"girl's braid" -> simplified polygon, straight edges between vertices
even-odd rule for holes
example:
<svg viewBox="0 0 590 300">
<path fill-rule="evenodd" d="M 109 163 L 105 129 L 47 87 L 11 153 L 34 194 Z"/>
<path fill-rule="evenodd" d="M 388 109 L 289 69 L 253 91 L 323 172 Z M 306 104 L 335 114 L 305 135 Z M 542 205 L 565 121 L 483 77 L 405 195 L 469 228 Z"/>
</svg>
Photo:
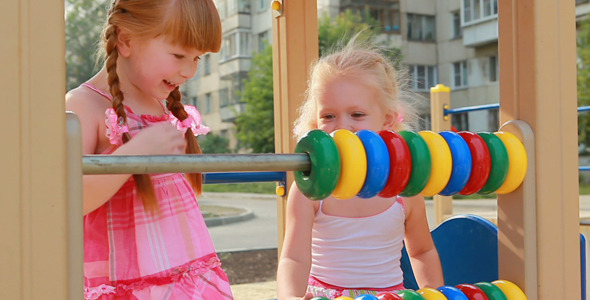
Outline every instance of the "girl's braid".
<svg viewBox="0 0 590 300">
<path fill-rule="evenodd" d="M 124 96 L 120 88 L 120 83 L 116 68 L 118 55 L 117 44 L 117 27 L 112 24 L 108 24 L 105 30 L 106 49 L 106 57 L 105 64 L 107 72 L 107 79 L 109 86 L 110 92 L 113 97 L 112 106 L 118 117 L 119 122 L 127 123 L 127 118 L 124 106 L 123 104 Z M 158 209 L 157 201 L 150 175 L 145 174 L 134 174 L 133 177 L 135 181 L 138 192 L 146 209 L 152 211 L 157 211 Z M 122 139 L 123 143 L 127 142 L 132 138 L 128 132 L 123 134 Z M 117 12 L 116 6 L 115 4 L 109 16 L 109 20 L 112 14 Z"/>
<path fill-rule="evenodd" d="M 181 101 L 182 99 L 182 95 L 177 86 L 177 88 L 170 93 L 167 99 L 167 108 L 178 120 L 182 121 L 188 117 L 188 115 Z M 185 134 L 185 138 L 187 142 L 187 148 L 186 153 L 191 154 L 201 154 L 202 152 L 199 145 L 197 140 L 192 130 L 188 128 Z M 202 191 L 202 173 L 188 173 L 185 175 L 187 179 L 197 194 L 200 195 Z"/>
</svg>

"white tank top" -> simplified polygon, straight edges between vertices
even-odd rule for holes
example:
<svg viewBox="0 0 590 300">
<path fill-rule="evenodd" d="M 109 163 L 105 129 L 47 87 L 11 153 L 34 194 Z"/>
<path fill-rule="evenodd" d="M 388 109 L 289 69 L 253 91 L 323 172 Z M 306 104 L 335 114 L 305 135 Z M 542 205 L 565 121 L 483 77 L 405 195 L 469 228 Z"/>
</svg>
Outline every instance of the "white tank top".
<svg viewBox="0 0 590 300">
<path fill-rule="evenodd" d="M 312 232 L 312 264 L 310 274 L 321 281 L 338 287 L 355 288 L 385 288 L 403 283 L 403 276 L 400 264 L 405 228 L 405 210 L 402 199 L 398 197 L 396 202 L 385 211 L 372 216 L 356 218 L 325 215 L 322 210 L 323 200 L 315 217 Z M 368 199 L 366 205 L 371 205 Z"/>
</svg>

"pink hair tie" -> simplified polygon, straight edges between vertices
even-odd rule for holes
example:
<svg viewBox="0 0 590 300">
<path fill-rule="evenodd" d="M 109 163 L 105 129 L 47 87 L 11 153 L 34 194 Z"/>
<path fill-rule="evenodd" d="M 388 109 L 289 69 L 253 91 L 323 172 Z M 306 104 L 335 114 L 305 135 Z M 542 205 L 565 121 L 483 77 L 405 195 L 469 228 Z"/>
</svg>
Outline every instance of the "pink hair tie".
<svg viewBox="0 0 590 300">
<path fill-rule="evenodd" d="M 106 134 L 111 144 L 116 145 L 122 145 L 122 135 L 129 132 L 129 128 L 122 117 L 118 117 L 114 109 L 109 107 L 105 112 L 106 120 L 105 118 L 106 130 Z"/>
<path fill-rule="evenodd" d="M 202 124 L 202 119 L 200 114 L 196 107 L 189 105 L 185 105 L 184 108 L 188 115 L 188 117 L 182 121 L 180 121 L 170 113 L 170 120 L 172 124 L 176 126 L 179 131 L 186 133 L 187 129 L 190 128 L 196 136 L 200 135 L 204 135 L 211 131 L 207 126 Z"/>
</svg>

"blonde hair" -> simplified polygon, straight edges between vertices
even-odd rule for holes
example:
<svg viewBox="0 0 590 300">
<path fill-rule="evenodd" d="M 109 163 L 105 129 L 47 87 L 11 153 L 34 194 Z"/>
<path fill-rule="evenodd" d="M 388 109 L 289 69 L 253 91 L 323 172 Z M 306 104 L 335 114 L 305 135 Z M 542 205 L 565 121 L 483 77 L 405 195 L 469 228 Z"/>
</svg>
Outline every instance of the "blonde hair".
<svg viewBox="0 0 590 300">
<path fill-rule="evenodd" d="M 126 120 L 126 113 L 123 105 L 124 95 L 120 89 L 119 78 L 116 69 L 118 54 L 117 43 L 119 30 L 124 29 L 134 38 L 145 40 L 162 36 L 177 43 L 182 47 L 196 49 L 205 52 L 218 52 L 221 46 L 222 35 L 221 22 L 216 8 L 212 0 L 114 0 L 108 12 L 108 16 L 102 32 L 101 48 L 102 54 L 105 58 L 105 64 L 110 92 L 113 97 L 112 106 L 120 119 Z M 153 211 L 158 209 L 157 201 L 150 176 L 143 174 L 133 174 L 137 189 L 142 199 L 145 208 Z M 182 95 L 177 87 L 167 98 L 167 107 L 174 116 L 182 121 L 188 116 L 181 101 Z M 194 134 L 190 128 L 186 132 L 185 137 L 187 141 L 187 153 L 202 153 Z M 187 179 L 197 194 L 202 193 L 202 173 L 186 174 Z M 124 144 L 130 140 L 131 136 L 127 133 L 123 137 Z"/>
<path fill-rule="evenodd" d="M 338 77 L 352 77 L 378 92 L 380 102 L 387 113 L 398 120 L 394 123 L 393 128 L 383 128 L 397 131 L 411 128 L 417 119 L 417 115 L 410 93 L 405 90 L 405 81 L 401 71 L 395 69 L 392 63 L 384 54 L 384 50 L 372 45 L 367 41 L 360 40 L 356 35 L 343 47 L 319 59 L 313 64 L 311 69 L 304 101 L 298 111 L 299 115 L 294 124 L 294 134 L 297 141 L 308 131 L 317 128 L 317 102 L 327 82 Z"/>
</svg>

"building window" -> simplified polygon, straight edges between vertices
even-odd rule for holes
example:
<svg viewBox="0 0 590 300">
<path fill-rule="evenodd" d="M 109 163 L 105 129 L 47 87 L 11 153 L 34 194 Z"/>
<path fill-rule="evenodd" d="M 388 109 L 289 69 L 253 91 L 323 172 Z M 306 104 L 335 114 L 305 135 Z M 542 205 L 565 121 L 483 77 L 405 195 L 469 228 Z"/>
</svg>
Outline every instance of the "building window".
<svg viewBox="0 0 590 300">
<path fill-rule="evenodd" d="M 244 31 L 237 31 L 226 35 L 223 38 L 223 42 L 221 50 L 221 62 L 231 59 L 239 57 L 251 57 L 250 36 L 250 32 Z"/>
<path fill-rule="evenodd" d="M 229 89 L 230 88 L 224 88 L 219 91 L 220 99 L 220 108 L 222 108 L 227 106 L 230 104 Z"/>
<path fill-rule="evenodd" d="M 238 13 L 248 14 L 251 13 L 250 0 L 238 0 Z"/>
<path fill-rule="evenodd" d="M 265 31 L 258 34 L 258 51 L 261 52 L 265 49 L 266 45 L 268 45 L 268 35 L 269 37 L 268 31 Z"/>
<path fill-rule="evenodd" d="M 453 114 L 451 118 L 451 124 L 459 131 L 464 131 L 468 130 L 469 126 L 469 122 L 468 113 L 460 113 L 456 114 Z"/>
<path fill-rule="evenodd" d="M 361 15 L 364 16 L 366 12 L 381 25 L 382 32 L 400 32 L 400 5 L 399 0 L 340 0 L 340 12 L 344 12 L 348 10 Z"/>
<path fill-rule="evenodd" d="M 202 114 L 207 114 L 211 113 L 212 109 L 211 104 L 211 93 L 206 93 L 204 97 L 204 99 L 201 99 L 198 104 L 197 107 Z"/>
<path fill-rule="evenodd" d="M 498 79 L 498 74 L 499 68 L 497 56 L 494 55 L 489 57 L 489 80 L 492 82 L 496 82 Z"/>
<path fill-rule="evenodd" d="M 490 132 L 493 132 L 498 131 L 499 127 L 499 109 L 492 109 L 488 110 L 488 127 Z"/>
<path fill-rule="evenodd" d="M 259 12 L 265 11 L 266 10 L 268 6 L 268 2 L 270 2 L 270 0 L 258 0 L 259 5 L 258 8 Z"/>
<path fill-rule="evenodd" d="M 412 14 L 408 14 L 408 40 L 423 41 L 435 41 L 435 17 L 433 16 L 422 15 Z"/>
<path fill-rule="evenodd" d="M 413 91 L 429 92 L 430 87 L 434 86 L 438 83 L 437 68 L 436 66 L 418 65 L 410 65 L 409 70 L 411 81 L 410 85 Z"/>
<path fill-rule="evenodd" d="M 210 75 L 211 73 L 211 67 L 210 56 L 211 55 L 207 54 L 203 57 L 203 63 L 204 75 Z"/>
<path fill-rule="evenodd" d="M 453 86 L 456 88 L 463 88 L 468 86 L 467 65 L 467 61 L 459 61 L 461 62 L 457 62 L 453 63 Z"/>
<path fill-rule="evenodd" d="M 452 13 L 452 38 L 460 38 L 462 35 L 462 30 L 461 23 L 460 12 L 457 11 Z"/>
<path fill-rule="evenodd" d="M 466 24 L 473 23 L 491 18 L 496 18 L 498 13 L 498 0 L 463 0 L 463 6 L 462 4 L 463 14 L 463 23 Z"/>
</svg>

